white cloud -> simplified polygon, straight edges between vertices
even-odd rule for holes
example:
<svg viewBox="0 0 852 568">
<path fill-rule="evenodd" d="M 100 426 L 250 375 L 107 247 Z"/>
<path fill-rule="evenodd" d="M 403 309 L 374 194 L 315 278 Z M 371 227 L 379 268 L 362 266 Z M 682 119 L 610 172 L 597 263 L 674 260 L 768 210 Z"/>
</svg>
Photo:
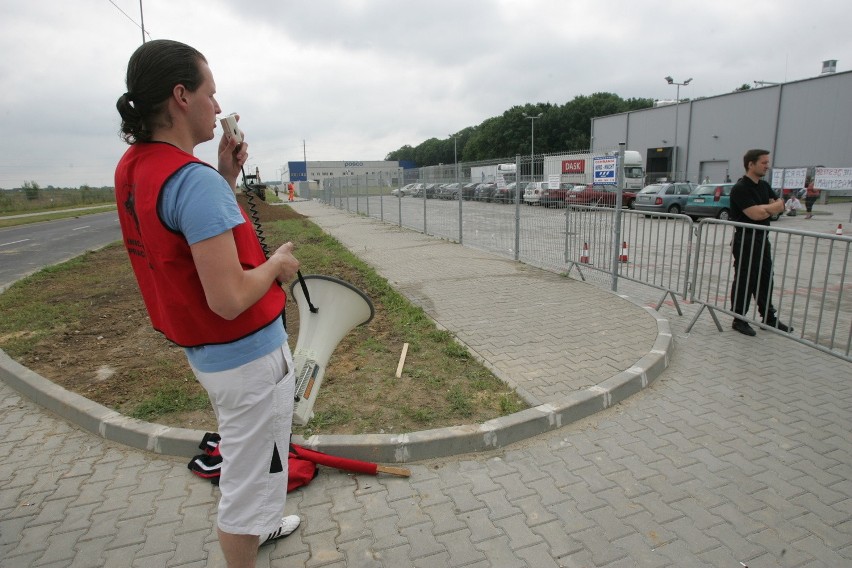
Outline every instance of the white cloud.
<svg viewBox="0 0 852 568">
<path fill-rule="evenodd" d="M 675 98 L 675 89 L 664 82 L 663 76 L 694 80 L 680 92 L 682 97 L 714 96 L 756 80 L 779 82 L 817 76 L 823 59 L 838 59 L 840 72 L 852 65 L 852 39 L 847 29 L 852 6 L 838 0 L 802 4 L 794 0 L 702 3 L 659 0 L 596 2 L 592 0 L 434 0 L 428 3 L 408 0 L 318 0 L 314 2 L 211 0 L 202 3 L 143 0 L 145 26 L 153 38 L 171 38 L 191 44 L 207 56 L 217 83 L 219 101 L 225 112 L 240 112 L 250 147 L 250 167 L 258 166 L 264 178 L 276 177 L 287 161 L 301 160 L 304 140 L 308 160 L 382 159 L 389 151 L 433 137 L 443 138 L 518 104 L 542 102 L 562 104 L 577 96 L 605 90 L 624 97 Z M 139 23 L 139 3 L 135 0 L 81 0 L 71 3 L 21 2 L 5 6 L 0 28 L 0 110 L 5 129 L 0 141 L 0 187 L 14 187 L 32 179 L 43 185 L 111 185 L 113 166 L 126 147 L 119 138 L 115 101 L 123 91 L 127 61 L 143 34 L 128 17 Z M 214 161 L 214 143 L 197 148 L 199 158 Z"/>
</svg>

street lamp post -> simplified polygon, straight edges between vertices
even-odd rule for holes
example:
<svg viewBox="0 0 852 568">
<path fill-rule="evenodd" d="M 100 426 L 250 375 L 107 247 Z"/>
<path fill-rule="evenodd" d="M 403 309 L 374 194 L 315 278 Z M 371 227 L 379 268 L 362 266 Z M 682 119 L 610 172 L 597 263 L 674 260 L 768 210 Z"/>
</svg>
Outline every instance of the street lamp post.
<svg viewBox="0 0 852 568">
<path fill-rule="evenodd" d="M 539 114 L 535 116 L 531 116 L 524 113 L 524 118 L 531 120 L 531 162 L 530 177 L 530 181 L 534 181 L 534 120 L 541 118 L 543 113 L 539 113 Z"/>
<path fill-rule="evenodd" d="M 674 81 L 670 75 L 664 78 L 668 84 L 677 86 L 676 93 L 676 114 L 674 140 L 673 165 L 673 181 L 677 181 L 678 153 L 678 130 L 679 108 L 680 99 L 679 98 L 679 92 L 680 86 L 686 86 L 693 80 L 690 78 L 681 83 Z"/>
</svg>

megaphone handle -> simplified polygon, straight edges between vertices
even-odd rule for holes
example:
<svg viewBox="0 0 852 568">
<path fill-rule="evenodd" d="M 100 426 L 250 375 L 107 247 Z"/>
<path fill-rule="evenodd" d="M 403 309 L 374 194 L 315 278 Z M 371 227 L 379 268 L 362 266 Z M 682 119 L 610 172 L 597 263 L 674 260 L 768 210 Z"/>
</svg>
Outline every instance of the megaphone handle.
<svg viewBox="0 0 852 568">
<path fill-rule="evenodd" d="M 297 271 L 297 274 L 303 294 L 308 304 L 311 313 L 318 313 L 318 309 L 312 304 L 307 286 L 303 277 L 300 271 Z"/>
</svg>

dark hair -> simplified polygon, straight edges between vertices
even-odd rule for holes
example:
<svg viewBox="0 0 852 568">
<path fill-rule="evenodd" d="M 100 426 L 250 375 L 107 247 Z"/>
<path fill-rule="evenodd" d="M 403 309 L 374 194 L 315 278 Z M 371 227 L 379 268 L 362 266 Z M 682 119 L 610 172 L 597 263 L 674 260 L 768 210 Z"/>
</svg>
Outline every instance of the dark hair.
<svg viewBox="0 0 852 568">
<path fill-rule="evenodd" d="M 765 155 L 769 155 L 771 153 L 767 150 L 757 149 L 751 149 L 746 152 L 743 159 L 743 162 L 745 170 L 748 171 L 749 165 L 751 163 L 758 162 L 759 158 Z"/>
<path fill-rule="evenodd" d="M 171 119 L 165 112 L 165 103 L 171 95 L 175 86 L 181 84 L 190 92 L 196 91 L 204 80 L 198 63 L 206 62 L 206 58 L 197 50 L 180 42 L 169 40 L 154 40 L 143 44 L 131 56 L 128 64 L 126 80 L 127 90 L 117 101 L 116 107 L 122 119 L 120 135 L 129 144 L 151 141 L 154 126 L 170 123 Z"/>
</svg>

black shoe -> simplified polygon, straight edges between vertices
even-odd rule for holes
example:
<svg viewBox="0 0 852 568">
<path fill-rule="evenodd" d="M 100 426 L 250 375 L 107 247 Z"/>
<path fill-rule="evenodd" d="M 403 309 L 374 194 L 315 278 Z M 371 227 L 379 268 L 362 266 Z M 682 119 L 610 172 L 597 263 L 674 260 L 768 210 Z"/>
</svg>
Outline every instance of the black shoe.
<svg viewBox="0 0 852 568">
<path fill-rule="evenodd" d="M 732 328 L 737 331 L 745 335 L 750 336 L 755 336 L 756 332 L 746 321 L 738 319 L 733 320 Z"/>
<path fill-rule="evenodd" d="M 775 317 L 771 317 L 766 320 L 766 325 L 777 329 L 785 333 L 789 333 L 793 331 L 793 327 L 785 324 L 780 321 Z"/>
</svg>

